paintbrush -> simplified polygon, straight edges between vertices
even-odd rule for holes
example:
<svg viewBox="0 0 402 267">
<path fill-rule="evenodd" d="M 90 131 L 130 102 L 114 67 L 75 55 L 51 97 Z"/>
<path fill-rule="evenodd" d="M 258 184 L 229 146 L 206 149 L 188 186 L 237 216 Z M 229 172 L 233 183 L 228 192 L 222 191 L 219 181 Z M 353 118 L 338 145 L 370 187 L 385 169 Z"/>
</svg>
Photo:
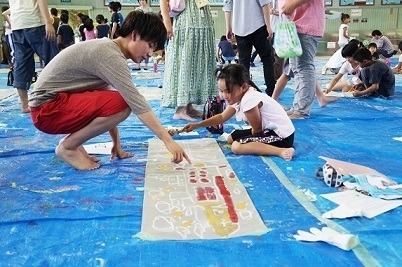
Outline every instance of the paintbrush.
<svg viewBox="0 0 402 267">
<path fill-rule="evenodd" d="M 169 134 L 172 136 L 173 136 L 180 133 L 184 132 L 184 128 L 171 128 L 167 129 Z"/>
</svg>

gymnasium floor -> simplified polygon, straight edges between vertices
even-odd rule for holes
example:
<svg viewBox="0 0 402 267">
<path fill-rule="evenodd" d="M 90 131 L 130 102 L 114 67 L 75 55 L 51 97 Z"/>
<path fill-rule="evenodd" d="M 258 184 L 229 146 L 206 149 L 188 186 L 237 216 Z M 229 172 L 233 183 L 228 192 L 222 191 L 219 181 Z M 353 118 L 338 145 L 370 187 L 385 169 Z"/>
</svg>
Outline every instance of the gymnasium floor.
<svg viewBox="0 0 402 267">
<path fill-rule="evenodd" d="M 226 158 L 247 190 L 264 223 L 270 229 L 265 235 L 212 240 L 166 241 L 145 241 L 134 236 L 141 230 L 142 206 L 147 150 L 147 140 L 155 136 L 133 116 L 119 126 L 124 149 L 134 152 L 135 156 L 129 159 L 110 162 L 107 155 L 101 156 L 102 168 L 90 172 L 73 170 L 54 155 L 54 148 L 62 136 L 50 136 L 36 130 L 31 124 L 29 115 L 21 114 L 18 98 L 14 90 L 6 86 L 6 70 L 2 69 L 0 75 L 0 204 L 0 266 L 396 266 L 402 266 L 402 241 L 401 207 L 372 218 L 358 217 L 346 219 L 322 219 L 321 214 L 337 206 L 319 194 L 337 192 L 336 188 L 329 187 L 315 176 L 316 169 L 324 164 L 320 155 L 366 166 L 377 170 L 397 182 L 402 184 L 401 167 L 402 142 L 392 139 L 402 136 L 402 78 L 397 76 L 396 94 L 392 100 L 343 98 L 321 109 L 315 102 L 310 120 L 294 120 L 296 130 L 295 145 L 296 155 L 290 163 L 274 157 L 235 156 L 227 145 L 219 143 Z M 306 243 L 297 241 L 292 237 L 297 231 L 326 225 L 336 230 L 353 233 L 362 244 L 347 252 L 323 242 Z M 142 71 L 133 73 L 133 80 L 150 102 L 155 112 L 164 125 L 183 126 L 186 122 L 172 120 L 173 110 L 160 107 L 161 83 L 161 72 L 155 73 Z M 279 101 L 286 106 L 291 106 L 293 94 L 293 80 Z M 261 62 L 256 61 L 257 67 L 251 69 L 254 81 L 260 86 L 263 80 Z M 108 135 L 102 135 L 88 143 L 110 142 Z M 232 119 L 224 128 L 228 133 L 238 125 Z M 333 75 L 319 76 L 321 85 L 327 84 Z M 199 129 L 200 137 L 213 137 L 205 129 Z M 317 74 L 326 59 L 317 58 Z M 178 136 L 177 139 L 192 138 Z"/>
</svg>

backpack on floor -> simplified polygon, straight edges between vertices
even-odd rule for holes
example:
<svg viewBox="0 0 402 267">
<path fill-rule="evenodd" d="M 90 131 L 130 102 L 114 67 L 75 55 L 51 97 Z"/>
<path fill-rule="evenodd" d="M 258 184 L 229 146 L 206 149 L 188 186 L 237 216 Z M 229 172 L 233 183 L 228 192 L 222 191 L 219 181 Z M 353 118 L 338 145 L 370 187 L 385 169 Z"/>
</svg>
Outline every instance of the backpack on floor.
<svg viewBox="0 0 402 267">
<path fill-rule="evenodd" d="M 36 82 L 38 78 L 38 74 L 39 73 L 35 72 L 33 77 L 31 83 L 32 84 Z"/>
<path fill-rule="evenodd" d="M 204 105 L 203 115 L 202 116 L 202 120 L 208 119 L 209 118 L 215 115 L 222 113 L 225 108 L 226 108 L 226 104 L 225 101 L 218 96 L 214 96 L 216 97 L 210 98 L 208 99 Z M 223 132 L 223 124 L 219 124 L 217 125 L 206 127 L 206 128 L 210 133 L 217 134 L 222 134 Z"/>
<path fill-rule="evenodd" d="M 7 82 L 7 86 L 13 86 L 14 79 L 13 70 L 14 69 L 10 69 L 9 73 L 8 71 Z"/>
</svg>

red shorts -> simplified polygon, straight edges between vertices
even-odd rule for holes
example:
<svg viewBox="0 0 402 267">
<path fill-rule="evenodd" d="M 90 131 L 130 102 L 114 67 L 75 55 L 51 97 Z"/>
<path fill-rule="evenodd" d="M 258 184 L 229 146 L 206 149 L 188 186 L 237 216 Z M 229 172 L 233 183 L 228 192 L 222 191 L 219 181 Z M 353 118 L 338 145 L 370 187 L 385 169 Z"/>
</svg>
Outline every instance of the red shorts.
<svg viewBox="0 0 402 267">
<path fill-rule="evenodd" d="M 122 97 L 119 92 L 107 90 L 92 90 L 94 91 L 89 91 L 69 93 L 58 93 L 55 99 L 49 102 L 43 104 L 37 107 L 31 108 L 30 112 L 33 123 L 37 129 L 49 134 L 67 134 L 75 132 L 85 127 L 97 117 L 107 117 L 116 114 L 125 110 L 128 106 Z"/>
</svg>

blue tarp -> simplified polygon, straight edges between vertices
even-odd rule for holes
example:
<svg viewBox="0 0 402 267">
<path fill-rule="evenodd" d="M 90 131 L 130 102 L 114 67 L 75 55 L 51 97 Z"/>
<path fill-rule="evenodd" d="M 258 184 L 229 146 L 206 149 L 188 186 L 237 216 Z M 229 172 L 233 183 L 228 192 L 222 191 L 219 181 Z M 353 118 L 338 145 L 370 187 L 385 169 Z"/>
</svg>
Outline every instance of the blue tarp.
<svg viewBox="0 0 402 267">
<path fill-rule="evenodd" d="M 399 250 L 402 243 L 401 207 L 370 219 L 362 217 L 339 220 L 323 221 L 320 215 L 336 206 L 318 195 L 337 191 L 315 177 L 315 170 L 324 164 L 319 155 L 363 165 L 375 169 L 402 184 L 400 152 L 402 148 L 402 143 L 391 138 L 402 136 L 402 79 L 398 76 L 396 94 L 392 100 L 372 99 L 341 99 L 322 109 L 315 103 L 310 119 L 294 121 L 296 129 L 295 143 L 296 155 L 290 163 L 276 157 L 237 156 L 232 153 L 229 146 L 220 143 L 221 148 L 238 177 L 242 181 L 269 231 L 266 235 L 219 240 L 179 241 L 143 241 L 134 236 L 141 230 L 142 205 L 145 168 L 145 162 L 136 160 L 147 158 L 147 140 L 155 136 L 133 115 L 119 126 L 123 145 L 125 149 L 135 154 L 133 158 L 110 162 L 108 156 L 101 156 L 102 168 L 92 171 L 75 171 L 55 156 L 54 149 L 62 136 L 53 136 L 42 133 L 34 128 L 28 115 L 19 113 L 19 102 L 16 95 L 0 100 L 0 215 L 0 266 L 168 266 L 337 266 L 402 266 L 402 255 Z M 296 241 L 292 236 L 299 230 L 308 230 L 311 226 L 320 228 L 326 225 L 336 229 L 342 229 L 358 236 L 362 244 L 352 251 L 345 251 L 323 242 L 307 243 Z M 184 121 L 172 121 L 173 109 L 161 108 L 159 100 L 152 100 L 151 105 L 164 125 L 185 125 Z M 148 90 L 158 90 L 161 79 L 148 80 L 145 75 L 135 75 L 134 83 L 141 86 L 148 86 Z M 253 78 L 258 85 L 263 83 L 261 62 L 252 68 Z M 293 90 L 287 89 L 280 100 L 285 106 L 290 106 L 293 98 Z M 93 143 L 110 141 L 107 134 L 89 141 Z M 236 122 L 232 119 L 224 128 L 228 133 L 236 127 Z M 310 201 L 302 191 L 307 190 L 318 197 L 316 201 Z M 205 129 L 199 129 L 200 137 L 212 137 Z M 333 76 L 320 76 L 320 81 L 324 84 Z M 325 62 L 317 59 L 317 72 Z M 287 87 L 293 88 L 292 80 Z"/>
</svg>

